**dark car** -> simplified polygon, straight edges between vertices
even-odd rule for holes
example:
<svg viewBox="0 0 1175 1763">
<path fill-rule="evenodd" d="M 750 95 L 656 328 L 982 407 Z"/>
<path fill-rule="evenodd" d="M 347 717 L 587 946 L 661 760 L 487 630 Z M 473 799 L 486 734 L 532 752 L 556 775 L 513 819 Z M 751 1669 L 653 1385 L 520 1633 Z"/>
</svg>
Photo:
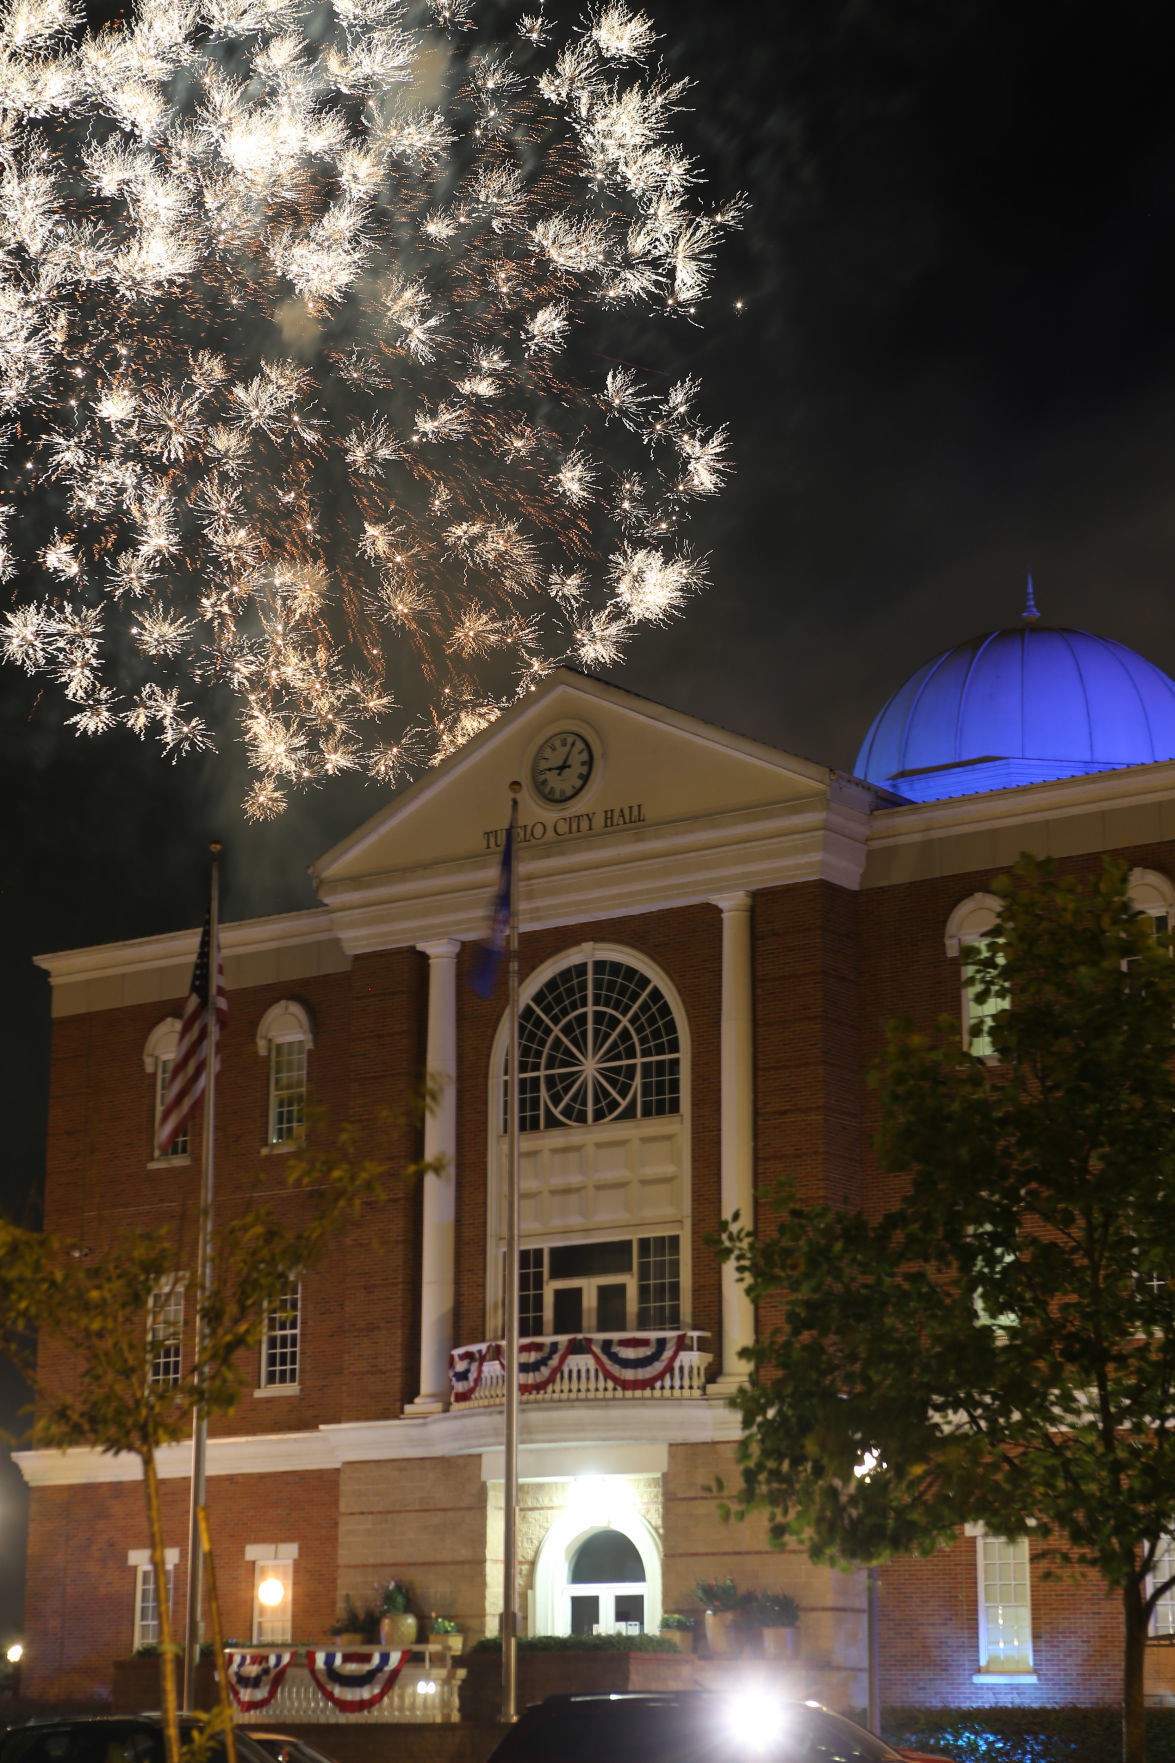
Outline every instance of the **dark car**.
<svg viewBox="0 0 1175 1763">
<path fill-rule="evenodd" d="M 0 1763 L 164 1763 L 163 1727 L 157 1714 L 127 1716 L 78 1716 L 40 1717 L 24 1725 L 14 1725 L 0 1735 Z M 248 1731 L 236 1727 L 238 1763 L 274 1763 L 270 1755 L 253 1741 Z M 216 1735 L 209 1752 L 214 1763 L 225 1763 L 224 1735 Z M 196 1723 L 189 1718 L 181 1718 L 181 1732 L 187 1734 Z"/>
<path fill-rule="evenodd" d="M 848 1720 L 813 1703 L 790 1702 L 751 1689 L 726 1696 L 694 1691 L 670 1694 L 560 1695 L 528 1708 L 491 1756 L 490 1763 L 902 1763 L 914 1763 L 914 1754 L 896 1750 Z"/>
<path fill-rule="evenodd" d="M 265 1730 L 249 1727 L 248 1736 L 266 1752 L 273 1763 L 334 1763 L 334 1759 L 326 1753 L 303 1739 Z"/>
</svg>

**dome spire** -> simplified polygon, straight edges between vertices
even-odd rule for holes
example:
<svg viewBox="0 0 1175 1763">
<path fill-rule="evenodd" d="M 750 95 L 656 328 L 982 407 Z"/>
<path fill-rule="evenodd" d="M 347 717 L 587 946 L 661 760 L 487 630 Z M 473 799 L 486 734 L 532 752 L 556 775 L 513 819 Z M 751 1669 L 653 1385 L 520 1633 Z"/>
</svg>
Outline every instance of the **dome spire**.
<svg viewBox="0 0 1175 1763">
<path fill-rule="evenodd" d="M 1022 615 L 1022 619 L 1029 622 L 1038 622 L 1040 615 L 1035 601 L 1032 575 L 1029 571 L 1027 578 L 1027 589 L 1025 609 Z"/>
</svg>

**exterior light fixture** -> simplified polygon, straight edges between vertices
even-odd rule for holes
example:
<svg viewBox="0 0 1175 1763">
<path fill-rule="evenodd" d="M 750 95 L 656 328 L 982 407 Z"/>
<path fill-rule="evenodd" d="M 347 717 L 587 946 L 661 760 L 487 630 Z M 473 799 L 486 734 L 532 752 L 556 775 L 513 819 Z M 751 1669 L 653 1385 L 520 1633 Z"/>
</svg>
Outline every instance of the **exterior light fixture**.
<svg viewBox="0 0 1175 1763">
<path fill-rule="evenodd" d="M 6 1657 L 9 1663 L 14 1664 L 19 1663 L 23 1656 L 23 1645 L 19 1641 L 13 1643 L 7 1648 Z"/>
<path fill-rule="evenodd" d="M 285 1588 L 281 1580 L 274 1576 L 270 1576 L 263 1580 L 257 1588 L 257 1595 L 260 1603 L 269 1608 L 275 1608 L 283 1602 L 285 1595 Z"/>
</svg>

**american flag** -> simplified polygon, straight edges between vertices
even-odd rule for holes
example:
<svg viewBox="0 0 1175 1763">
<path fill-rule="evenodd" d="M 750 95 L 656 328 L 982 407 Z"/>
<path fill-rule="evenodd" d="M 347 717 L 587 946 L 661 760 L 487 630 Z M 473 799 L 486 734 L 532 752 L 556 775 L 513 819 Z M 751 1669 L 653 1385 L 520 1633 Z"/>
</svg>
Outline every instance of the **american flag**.
<svg viewBox="0 0 1175 1763">
<path fill-rule="evenodd" d="M 164 1156 L 195 1110 L 205 1088 L 207 1056 L 207 1012 L 209 989 L 209 968 L 210 918 L 206 917 L 161 1112 L 158 1133 L 158 1152 Z M 218 941 L 216 964 L 216 1063 L 219 1070 L 219 1036 L 227 1015 L 227 998 Z"/>
</svg>

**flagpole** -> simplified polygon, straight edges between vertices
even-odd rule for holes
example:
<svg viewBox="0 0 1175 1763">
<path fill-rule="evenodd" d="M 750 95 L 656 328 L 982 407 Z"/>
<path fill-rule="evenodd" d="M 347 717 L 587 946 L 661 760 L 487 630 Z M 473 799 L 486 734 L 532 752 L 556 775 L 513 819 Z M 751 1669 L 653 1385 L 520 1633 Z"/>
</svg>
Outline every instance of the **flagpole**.
<svg viewBox="0 0 1175 1763">
<path fill-rule="evenodd" d="M 209 919 L 202 1169 L 196 1293 L 195 1365 L 200 1368 L 204 1354 L 205 1303 L 212 1284 L 212 1220 L 213 1216 L 217 1009 L 219 996 L 219 862 L 222 845 L 217 841 L 210 846 L 212 856 Z M 188 1551 L 188 1582 L 183 1683 L 183 1709 L 189 1713 L 195 1710 L 195 1685 L 200 1646 L 200 1622 L 203 1586 L 203 1556 L 199 1519 L 205 1503 L 207 1416 L 204 1406 L 199 1405 L 194 1415 Z"/>
<path fill-rule="evenodd" d="M 502 1721 L 513 1722 L 517 1717 L 518 1555 L 519 1308 L 518 1303 L 519 1221 L 519 954 L 518 819 L 521 782 L 511 782 L 511 862 L 509 892 L 508 978 L 509 982 L 509 1070 L 507 1116 L 507 1149 L 506 1261 L 504 1287 L 505 1333 L 505 1454 L 502 1652 Z"/>
</svg>

